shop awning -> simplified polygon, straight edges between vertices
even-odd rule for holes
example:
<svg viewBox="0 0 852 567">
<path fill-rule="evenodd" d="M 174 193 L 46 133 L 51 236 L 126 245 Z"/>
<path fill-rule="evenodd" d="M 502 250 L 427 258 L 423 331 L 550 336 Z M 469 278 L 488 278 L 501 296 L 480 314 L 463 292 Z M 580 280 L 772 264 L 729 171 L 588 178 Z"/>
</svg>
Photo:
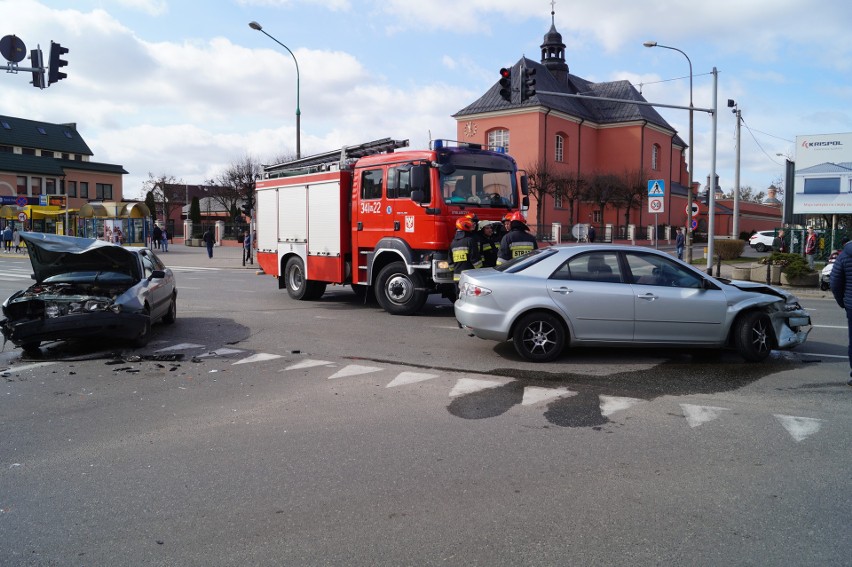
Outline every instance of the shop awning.
<svg viewBox="0 0 852 567">
<path fill-rule="evenodd" d="M 103 218 L 112 217 L 107 209 L 103 204 L 95 203 L 88 203 L 79 208 L 79 218 Z"/>
</svg>

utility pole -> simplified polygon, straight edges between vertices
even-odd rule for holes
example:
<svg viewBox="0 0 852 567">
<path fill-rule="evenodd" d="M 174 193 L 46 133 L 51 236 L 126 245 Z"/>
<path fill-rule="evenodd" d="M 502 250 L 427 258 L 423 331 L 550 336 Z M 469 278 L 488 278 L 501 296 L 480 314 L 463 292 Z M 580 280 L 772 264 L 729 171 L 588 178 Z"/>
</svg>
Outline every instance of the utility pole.
<svg viewBox="0 0 852 567">
<path fill-rule="evenodd" d="M 732 229 L 732 238 L 737 239 L 739 236 L 739 212 L 740 190 L 741 147 L 741 111 L 738 107 L 737 103 L 732 99 L 728 99 L 727 104 L 736 117 L 736 150 L 735 173 L 734 203 Z"/>
</svg>

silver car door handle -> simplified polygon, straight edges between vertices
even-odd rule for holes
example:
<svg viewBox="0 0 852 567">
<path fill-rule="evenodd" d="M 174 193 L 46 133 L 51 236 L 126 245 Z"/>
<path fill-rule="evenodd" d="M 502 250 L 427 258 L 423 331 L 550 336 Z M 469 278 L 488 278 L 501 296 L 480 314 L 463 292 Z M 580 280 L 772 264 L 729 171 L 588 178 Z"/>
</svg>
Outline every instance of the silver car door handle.
<svg viewBox="0 0 852 567">
<path fill-rule="evenodd" d="M 636 296 L 640 299 L 643 299 L 651 301 L 655 300 L 659 297 L 652 293 L 646 293 Z"/>
<path fill-rule="evenodd" d="M 574 292 L 572 291 L 574 290 L 564 286 L 562 287 L 556 288 L 552 288 L 551 291 L 558 293 L 564 294 L 568 294 Z"/>
</svg>

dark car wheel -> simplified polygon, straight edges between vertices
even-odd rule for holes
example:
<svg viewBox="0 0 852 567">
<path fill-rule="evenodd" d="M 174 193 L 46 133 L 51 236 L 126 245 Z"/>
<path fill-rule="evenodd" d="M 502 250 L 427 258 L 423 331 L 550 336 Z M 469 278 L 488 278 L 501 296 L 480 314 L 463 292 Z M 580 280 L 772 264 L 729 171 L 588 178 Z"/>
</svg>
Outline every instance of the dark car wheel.
<svg viewBox="0 0 852 567">
<path fill-rule="evenodd" d="M 138 348 L 143 347 L 147 345 L 150 339 L 151 334 L 151 330 L 150 307 L 146 305 L 145 312 L 145 323 L 142 330 L 138 336 L 132 341 L 134 346 Z"/>
<path fill-rule="evenodd" d="M 743 316 L 739 321 L 735 330 L 735 341 L 736 349 L 745 360 L 751 362 L 758 362 L 766 359 L 771 352 L 774 338 L 770 319 L 766 314 L 759 312 L 750 312 Z"/>
<path fill-rule="evenodd" d="M 766 251 L 767 247 L 763 243 L 759 243 L 755 245 L 755 250 L 759 252 L 762 252 Z"/>
<path fill-rule="evenodd" d="M 168 310 L 166 314 L 164 315 L 162 320 L 164 324 L 172 324 L 175 322 L 177 314 L 176 307 L 176 296 L 174 293 L 171 298 Z"/>
<path fill-rule="evenodd" d="M 534 362 L 549 362 L 560 356 L 564 349 L 566 342 L 566 331 L 558 317 L 549 313 L 539 312 L 525 315 L 516 324 L 513 335 L 513 341 L 517 352 L 523 357 Z"/>
<path fill-rule="evenodd" d="M 307 280 L 304 264 L 301 258 L 293 257 L 288 260 L 284 272 L 284 276 L 287 290 L 290 297 L 297 300 L 313 300 L 318 299 L 324 294 L 326 287 L 326 283 Z"/>
<path fill-rule="evenodd" d="M 403 262 L 394 262 L 381 269 L 378 275 L 375 288 L 376 298 L 382 308 L 390 314 L 399 315 L 410 315 L 420 310 L 426 302 L 428 295 L 424 287 L 425 283 L 420 272 L 415 270 L 412 274 L 408 274 L 406 266 Z"/>
<path fill-rule="evenodd" d="M 821 291 L 826 291 L 830 289 L 830 285 L 829 282 L 823 281 L 820 283 L 820 287 Z"/>
<path fill-rule="evenodd" d="M 34 353 L 39 352 L 39 348 L 41 343 L 40 341 L 34 341 L 30 342 L 24 343 L 21 346 L 22 350 L 27 353 Z"/>
</svg>

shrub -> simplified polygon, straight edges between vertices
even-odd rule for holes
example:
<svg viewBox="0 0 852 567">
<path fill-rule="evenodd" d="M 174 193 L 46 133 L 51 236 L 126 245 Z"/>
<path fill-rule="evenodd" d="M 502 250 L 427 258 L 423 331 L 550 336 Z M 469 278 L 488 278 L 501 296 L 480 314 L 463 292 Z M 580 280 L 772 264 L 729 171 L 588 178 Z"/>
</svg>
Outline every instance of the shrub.
<svg viewBox="0 0 852 567">
<path fill-rule="evenodd" d="M 796 254 L 788 254 L 788 256 L 792 256 L 791 260 L 782 267 L 782 272 L 789 278 L 794 278 L 814 272 L 809 266 L 806 260 L 802 257 Z"/>
<path fill-rule="evenodd" d="M 745 247 L 746 242 L 742 240 L 722 239 L 714 240 L 714 247 L 716 255 L 722 260 L 732 260 L 740 257 Z"/>
<path fill-rule="evenodd" d="M 781 266 L 785 266 L 797 258 L 802 258 L 797 254 L 777 252 L 774 252 L 768 256 L 761 257 L 757 262 L 764 265 L 769 264 Z"/>
</svg>

